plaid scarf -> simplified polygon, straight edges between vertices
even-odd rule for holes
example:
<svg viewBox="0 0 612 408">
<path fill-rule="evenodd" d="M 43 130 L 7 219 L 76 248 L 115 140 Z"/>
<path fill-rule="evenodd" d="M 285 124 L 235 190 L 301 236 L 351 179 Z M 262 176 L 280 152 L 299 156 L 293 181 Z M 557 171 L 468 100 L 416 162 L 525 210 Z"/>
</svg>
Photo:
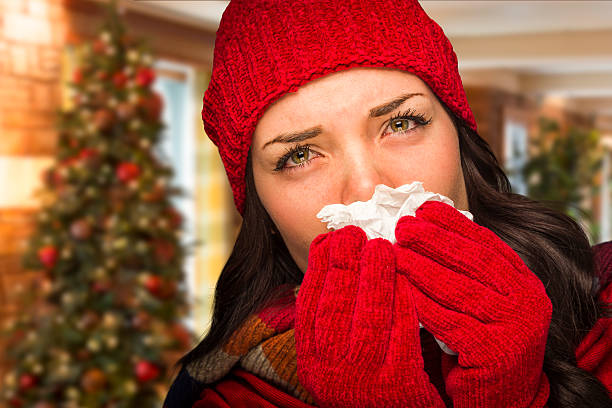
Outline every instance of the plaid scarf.
<svg viewBox="0 0 612 408">
<path fill-rule="evenodd" d="M 244 369 L 274 385 L 278 388 L 308 404 L 314 404 L 313 400 L 306 390 L 299 384 L 297 373 L 297 363 L 294 334 L 295 310 L 295 302 L 299 287 L 283 287 L 280 295 L 259 312 L 252 315 L 235 331 L 226 343 L 203 357 L 188 364 L 186 370 L 192 378 L 201 383 L 207 384 L 212 383 L 224 377 L 237 364 Z"/>
</svg>

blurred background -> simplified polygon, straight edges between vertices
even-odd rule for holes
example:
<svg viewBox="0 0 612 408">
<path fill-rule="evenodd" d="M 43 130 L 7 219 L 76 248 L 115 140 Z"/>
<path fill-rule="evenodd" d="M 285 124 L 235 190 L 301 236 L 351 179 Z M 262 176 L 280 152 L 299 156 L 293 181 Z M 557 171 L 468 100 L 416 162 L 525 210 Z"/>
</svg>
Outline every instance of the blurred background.
<svg viewBox="0 0 612 408">
<path fill-rule="evenodd" d="M 132 406 L 132 401 L 150 401 L 154 407 L 172 382 L 172 363 L 195 344 L 208 327 L 215 283 L 235 240 L 240 222 L 220 158 L 203 130 L 200 115 L 202 97 L 210 77 L 215 33 L 227 1 L 148 0 L 116 0 L 116 16 L 108 17 L 108 0 L 0 0 L 0 267 L 0 323 L 7 335 L 0 346 L 0 379 L 7 406 L 52 407 L 58 401 L 72 401 L 65 406 Z M 486 139 L 511 180 L 513 191 L 543 201 L 577 219 L 593 244 L 611 240 L 610 153 L 612 146 L 612 1 L 421 1 L 423 8 L 444 29 L 458 56 L 460 74 L 482 138 Z M 132 278 L 118 287 L 115 278 L 122 275 Z M 130 338 L 130 353 L 119 354 Z M 144 262 L 150 250 L 155 263 Z M 106 152 L 122 151 L 117 158 Z M 59 337 L 45 336 L 45 330 Z"/>
</svg>

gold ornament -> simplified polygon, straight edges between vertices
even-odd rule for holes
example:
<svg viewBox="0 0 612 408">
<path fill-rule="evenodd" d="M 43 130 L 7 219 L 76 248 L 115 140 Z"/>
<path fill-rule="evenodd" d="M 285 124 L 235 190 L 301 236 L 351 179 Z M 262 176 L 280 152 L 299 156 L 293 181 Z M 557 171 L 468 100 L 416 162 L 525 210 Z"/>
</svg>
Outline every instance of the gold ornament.
<svg viewBox="0 0 612 408">
<path fill-rule="evenodd" d="M 4 382 L 7 387 L 12 388 L 16 386 L 16 377 L 15 373 L 12 371 L 5 375 Z"/>
<path fill-rule="evenodd" d="M 90 198 L 94 198 L 97 196 L 97 192 L 98 193 L 96 188 L 92 186 L 88 186 L 85 191 L 86 196 Z"/>
<path fill-rule="evenodd" d="M 107 348 L 113 350 L 111 349 L 115 349 L 118 345 L 118 338 L 115 336 L 109 336 L 104 339 Z"/>
<path fill-rule="evenodd" d="M 138 51 L 134 49 L 130 49 L 127 53 L 127 57 L 128 61 L 133 63 L 137 62 L 140 56 L 139 52 Z"/>
<path fill-rule="evenodd" d="M 136 191 L 140 188 L 140 184 L 138 179 L 137 179 L 130 181 L 127 186 L 131 191 Z"/>
<path fill-rule="evenodd" d="M 106 312 L 103 317 L 102 322 L 102 326 L 107 329 L 112 329 L 116 328 L 119 322 L 119 318 L 114 313 L 110 312 Z"/>
<path fill-rule="evenodd" d="M 78 328 L 81 330 L 87 330 L 91 329 L 96 326 L 100 319 L 97 313 L 91 310 L 87 310 L 79 320 L 77 323 Z"/>
<path fill-rule="evenodd" d="M 74 299 L 74 295 L 70 292 L 67 292 L 62 295 L 61 300 L 64 305 L 69 306 L 74 303 L 75 297 Z"/>
<path fill-rule="evenodd" d="M 31 353 L 29 353 L 25 356 L 24 361 L 25 363 L 29 365 L 31 365 L 36 362 L 36 357 Z"/>
<path fill-rule="evenodd" d="M 66 389 L 66 396 L 70 399 L 75 400 L 79 398 L 80 396 L 80 392 L 76 387 L 72 386 Z"/>
<path fill-rule="evenodd" d="M 55 372 L 55 376 L 61 379 L 64 379 L 70 376 L 70 368 L 69 366 L 65 364 L 60 364 L 57 368 Z"/>
<path fill-rule="evenodd" d="M 111 33 L 107 31 L 104 31 L 100 33 L 100 39 L 104 42 L 108 44 L 110 43 L 112 38 Z"/>
<path fill-rule="evenodd" d="M 146 252 L 148 248 L 148 244 L 144 241 L 139 241 L 136 245 L 136 251 L 140 253 L 144 253 Z"/>
<path fill-rule="evenodd" d="M 124 392 L 128 395 L 133 395 L 137 390 L 137 384 L 132 380 L 127 380 L 124 385 Z"/>
<path fill-rule="evenodd" d="M 67 259 L 71 258 L 72 254 L 72 250 L 70 247 L 66 247 L 62 249 L 61 254 L 61 258 L 63 259 Z"/>
<path fill-rule="evenodd" d="M 142 126 L 142 122 L 140 119 L 136 118 L 130 121 L 128 125 L 129 129 L 134 130 L 138 130 Z"/>
<path fill-rule="evenodd" d="M 168 220 L 164 218 L 160 218 L 157 223 L 159 228 L 162 229 L 167 229 L 169 225 Z"/>
<path fill-rule="evenodd" d="M 123 237 L 116 239 L 113 243 L 113 247 L 114 249 L 118 249 L 120 250 L 126 248 L 128 244 L 128 242 L 127 238 Z"/>
<path fill-rule="evenodd" d="M 26 337 L 26 341 L 29 343 L 34 343 L 38 338 L 37 333 L 33 331 L 29 331 Z"/>
<path fill-rule="evenodd" d="M 93 274 L 95 278 L 99 279 L 103 278 L 107 276 L 107 272 L 105 268 L 103 267 L 97 267 L 94 271 L 94 273 Z"/>
<path fill-rule="evenodd" d="M 98 340 L 92 338 L 88 340 L 86 345 L 88 349 L 92 351 L 93 352 L 98 352 L 100 349 L 100 344 Z"/>
<path fill-rule="evenodd" d="M 139 142 L 140 147 L 144 149 L 148 149 L 151 145 L 151 143 L 149 139 L 145 138 L 141 138 Z"/>
<path fill-rule="evenodd" d="M 107 382 L 107 376 L 103 371 L 98 368 L 91 368 L 85 372 L 80 383 L 85 391 L 91 393 L 98 392 L 106 386 Z"/>
<path fill-rule="evenodd" d="M 86 108 L 80 110 L 79 114 L 81 118 L 81 119 L 86 120 L 90 119 L 92 115 L 92 111 L 90 109 L 86 109 Z"/>
</svg>

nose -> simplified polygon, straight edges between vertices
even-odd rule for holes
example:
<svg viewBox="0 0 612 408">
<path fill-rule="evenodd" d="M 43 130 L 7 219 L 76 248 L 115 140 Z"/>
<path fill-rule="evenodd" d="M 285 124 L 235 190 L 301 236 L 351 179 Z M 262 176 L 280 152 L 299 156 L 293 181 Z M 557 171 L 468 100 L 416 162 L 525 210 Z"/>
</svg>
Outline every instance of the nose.
<svg viewBox="0 0 612 408">
<path fill-rule="evenodd" d="M 345 153 L 343 164 L 342 196 L 341 194 L 342 203 L 346 205 L 356 201 L 367 201 L 372 197 L 376 185 L 381 184 L 385 184 L 391 186 L 388 182 L 384 169 L 384 163 L 377 163 L 373 149 L 365 143 L 352 143 L 350 147 Z"/>
</svg>

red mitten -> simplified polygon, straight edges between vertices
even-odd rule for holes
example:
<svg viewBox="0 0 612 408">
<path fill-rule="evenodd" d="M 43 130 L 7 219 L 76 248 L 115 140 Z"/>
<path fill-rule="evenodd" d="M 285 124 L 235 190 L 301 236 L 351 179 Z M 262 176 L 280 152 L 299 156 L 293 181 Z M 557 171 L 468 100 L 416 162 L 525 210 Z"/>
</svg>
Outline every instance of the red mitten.
<svg viewBox="0 0 612 408">
<path fill-rule="evenodd" d="M 443 402 L 424 370 L 416 312 L 407 279 L 396 273 L 392 243 L 380 238 L 368 240 L 363 230 L 355 226 L 348 226 L 341 229 L 320 235 L 311 243 L 308 267 L 296 300 L 295 338 L 299 381 L 311 394 L 318 405 L 325 407 L 444 407 Z"/>
<path fill-rule="evenodd" d="M 451 349 L 458 353 L 458 357 L 444 356 L 446 360 L 454 360 L 454 366 L 450 370 L 446 379 L 446 391 L 453 400 L 454 407 L 545 407 L 549 392 L 549 382 L 542 370 L 546 341 L 553 308 L 541 281 L 528 269 L 516 252 L 490 230 L 476 224 L 451 206 L 440 202 L 424 202 L 414 215 L 400 218 L 395 230 L 397 242 L 394 246 L 398 273 L 404 274 L 413 285 L 413 293 L 419 319 L 423 326 Z"/>
</svg>

